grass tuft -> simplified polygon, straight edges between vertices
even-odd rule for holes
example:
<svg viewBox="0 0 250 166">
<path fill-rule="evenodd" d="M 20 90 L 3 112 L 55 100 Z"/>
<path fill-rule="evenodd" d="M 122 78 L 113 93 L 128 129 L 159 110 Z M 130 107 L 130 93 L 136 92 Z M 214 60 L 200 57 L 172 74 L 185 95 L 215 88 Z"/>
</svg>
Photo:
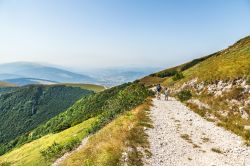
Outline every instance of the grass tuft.
<svg viewBox="0 0 250 166">
<path fill-rule="evenodd" d="M 211 150 L 214 152 L 221 154 L 224 153 L 218 148 L 212 148 Z"/>
</svg>

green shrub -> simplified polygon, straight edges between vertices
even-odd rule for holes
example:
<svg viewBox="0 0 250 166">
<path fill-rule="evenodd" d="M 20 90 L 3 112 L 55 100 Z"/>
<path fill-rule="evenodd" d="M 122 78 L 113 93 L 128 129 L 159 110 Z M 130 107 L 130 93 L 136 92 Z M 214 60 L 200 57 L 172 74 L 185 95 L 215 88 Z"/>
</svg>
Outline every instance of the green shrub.
<svg viewBox="0 0 250 166">
<path fill-rule="evenodd" d="M 163 78 L 168 77 L 169 77 L 173 76 L 177 73 L 179 72 L 175 69 L 169 69 L 165 71 L 163 71 L 161 72 L 156 74 L 156 76 Z"/>
<path fill-rule="evenodd" d="M 191 92 L 188 90 L 184 90 L 180 92 L 177 94 L 177 96 L 180 101 L 184 101 L 189 100 L 192 96 Z"/>
<path fill-rule="evenodd" d="M 248 75 L 246 79 L 246 82 L 249 86 L 250 84 L 250 75 Z"/>
<path fill-rule="evenodd" d="M 250 131 L 248 129 L 245 133 L 245 138 L 246 140 L 250 140 Z"/>
<path fill-rule="evenodd" d="M 62 152 L 63 148 L 63 146 L 55 142 L 45 150 L 41 151 L 42 156 L 46 158 L 47 159 L 51 159 L 49 158 L 55 157 L 60 153 Z"/>
<path fill-rule="evenodd" d="M 173 77 L 173 79 L 172 77 L 173 81 L 176 81 L 181 79 L 185 77 L 184 76 L 181 72 L 177 72 Z"/>
<path fill-rule="evenodd" d="M 61 156 L 65 153 L 69 151 L 71 151 L 80 145 L 81 141 L 77 138 L 73 138 L 75 139 L 72 139 L 65 144 L 63 144 L 65 145 L 59 144 L 55 142 L 50 146 L 46 149 L 40 152 L 45 159 L 46 157 L 46 160 L 51 160 L 57 158 Z"/>
</svg>

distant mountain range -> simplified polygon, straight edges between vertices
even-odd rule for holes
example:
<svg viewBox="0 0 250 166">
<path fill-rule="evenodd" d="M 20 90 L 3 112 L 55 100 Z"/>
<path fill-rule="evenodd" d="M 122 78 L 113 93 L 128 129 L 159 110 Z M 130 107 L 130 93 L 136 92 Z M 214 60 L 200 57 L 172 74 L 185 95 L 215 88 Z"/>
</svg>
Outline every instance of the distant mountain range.
<svg viewBox="0 0 250 166">
<path fill-rule="evenodd" d="M 5 82 L 14 84 L 15 85 L 24 86 L 22 85 L 37 84 L 43 84 L 48 85 L 55 84 L 59 83 L 59 82 L 48 80 L 43 79 L 31 78 L 15 78 L 13 79 L 8 79 L 4 80 Z"/>
<path fill-rule="evenodd" d="M 104 85 L 111 86 L 118 85 L 127 82 L 131 82 L 137 79 L 139 79 L 149 74 L 160 70 L 162 68 L 146 67 L 137 67 L 139 68 L 131 67 L 116 67 L 112 68 L 106 68 L 93 70 L 86 73 L 88 74 L 97 79 L 98 79 L 99 82 Z"/>
<path fill-rule="evenodd" d="M 86 75 L 74 73 L 66 70 L 44 65 L 33 63 L 21 62 L 18 62 L 14 63 L 9 63 L 0 65 L 0 80 L 7 82 L 13 83 L 18 85 L 35 84 L 45 84 L 58 83 L 56 82 L 63 83 L 92 83 L 97 82 L 96 79 L 90 77 Z"/>
<path fill-rule="evenodd" d="M 45 65 L 37 63 L 21 62 L 16 62 L 14 63 L 0 64 L 0 81 L 17 85 L 21 86 L 31 84 L 44 84 L 67 83 L 81 83 L 100 84 L 108 86 L 113 86 L 121 84 L 126 82 L 130 82 L 145 76 L 160 69 L 158 68 L 116 68 L 112 68 L 96 69 L 89 72 L 82 72 L 86 74 L 80 74 L 70 71 L 66 69 L 56 67 L 52 65 Z"/>
</svg>

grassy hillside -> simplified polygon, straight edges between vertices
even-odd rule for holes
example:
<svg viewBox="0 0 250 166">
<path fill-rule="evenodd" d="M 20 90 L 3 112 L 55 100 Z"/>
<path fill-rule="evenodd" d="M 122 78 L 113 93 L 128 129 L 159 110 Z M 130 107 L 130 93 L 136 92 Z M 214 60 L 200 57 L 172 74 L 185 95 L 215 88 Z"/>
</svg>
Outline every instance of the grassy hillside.
<svg viewBox="0 0 250 166">
<path fill-rule="evenodd" d="M 32 86 L 21 87 L 6 93 L 3 93 L 0 98 L 0 146 L 21 135 L 35 128 L 39 125 L 45 122 L 51 118 L 64 111 L 79 99 L 83 97 L 92 93 L 91 91 L 85 90 L 78 88 L 69 87 L 63 86 L 42 86 L 34 85 Z M 15 140 L 14 142 L 18 144 Z M 2 150 L 0 147 L 0 151 Z"/>
<path fill-rule="evenodd" d="M 95 166 L 104 165 L 125 165 L 125 163 L 129 165 L 137 166 L 142 165 L 142 153 L 148 153 L 149 144 L 147 140 L 147 136 L 144 132 L 144 127 L 150 126 L 150 120 L 148 116 L 148 110 L 150 105 L 150 101 L 143 104 L 132 110 L 121 115 L 91 137 L 86 145 L 68 157 L 61 165 L 66 166 L 80 165 L 85 166 L 91 165 Z M 125 161 L 123 154 L 127 154 L 127 160 Z M 139 146 L 143 151 L 138 151 Z M 106 136 L 108 132 L 109 136 Z"/>
<path fill-rule="evenodd" d="M 245 139 L 247 144 L 250 145 L 250 132 L 249 128 L 250 124 L 250 48 L 250 36 L 247 36 L 226 49 L 202 58 L 183 64 L 179 66 L 161 71 L 139 80 L 147 85 L 151 86 L 156 83 L 160 83 L 164 86 L 168 87 L 173 95 L 183 102 L 194 111 L 205 118 L 216 123 L 221 126 L 231 131 Z"/>
<path fill-rule="evenodd" d="M 204 57 L 196 59 L 190 62 L 171 68 L 150 75 L 142 79 L 141 82 L 148 85 L 152 85 L 156 83 L 162 83 L 168 86 L 176 82 L 174 78 L 181 73 L 185 79 L 181 79 L 182 83 L 186 81 L 194 78 L 198 78 L 198 81 L 212 82 L 215 80 L 230 80 L 239 78 L 246 77 L 250 74 L 250 36 L 247 36 L 226 49 Z M 179 81 L 177 77 L 177 83 Z"/>
<path fill-rule="evenodd" d="M 238 42 L 226 49 L 217 53 L 213 56 L 205 61 L 204 61 L 193 67 L 188 70 L 184 71 L 184 76 L 185 74 L 186 79 L 198 78 L 201 81 L 205 81 L 212 82 L 215 80 L 230 80 L 245 77 L 249 75 L 250 75 L 250 36 L 247 37 L 242 39 L 238 41 Z"/>
<path fill-rule="evenodd" d="M 83 89 L 91 90 L 97 92 L 99 92 L 105 90 L 105 87 L 101 85 L 89 84 L 71 84 L 67 83 L 69 84 L 61 84 L 63 85 L 71 87 L 79 87 Z"/>
<path fill-rule="evenodd" d="M 88 132 L 90 133 L 94 133 L 104 126 L 119 115 L 119 114 L 129 110 L 144 102 L 146 98 L 150 95 L 149 91 L 142 85 L 133 83 L 133 84 L 130 83 L 115 87 L 90 96 L 82 98 L 66 111 L 51 119 L 47 122 L 45 124 L 41 125 L 28 134 L 23 135 L 14 141 L 2 147 L 2 149 L 5 149 L 5 152 L 15 147 L 19 147 L 24 144 L 29 142 L 40 138 L 48 134 L 61 132 L 91 118 L 97 118 L 97 120 Z M 49 155 L 47 156 L 49 159 L 54 158 L 56 154 L 54 155 Z M 46 154 L 50 154 L 50 149 L 47 150 Z M 63 145 L 59 145 L 60 147 Z"/>
<path fill-rule="evenodd" d="M 51 146 L 56 142 L 57 144 L 66 145 L 74 140 L 77 139 L 81 140 L 83 138 L 87 135 L 89 130 L 96 120 L 96 118 L 92 118 L 73 127 L 56 134 L 50 134 L 43 137 L 32 142 L 28 143 L 23 146 L 8 153 L 2 156 L 0 156 L 0 164 L 4 165 L 27 166 L 33 166 L 37 165 L 41 166 L 45 166 L 50 164 L 50 161 L 43 157 L 41 152 Z"/>
</svg>

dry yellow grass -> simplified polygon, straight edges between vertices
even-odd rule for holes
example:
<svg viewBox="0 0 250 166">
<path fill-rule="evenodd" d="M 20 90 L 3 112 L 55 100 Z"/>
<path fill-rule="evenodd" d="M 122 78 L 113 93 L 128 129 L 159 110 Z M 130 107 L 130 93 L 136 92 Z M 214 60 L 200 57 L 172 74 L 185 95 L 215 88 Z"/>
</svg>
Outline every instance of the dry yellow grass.
<svg viewBox="0 0 250 166">
<path fill-rule="evenodd" d="M 122 115 L 110 123 L 90 138 L 88 142 L 84 147 L 67 158 L 61 165 L 64 166 L 103 166 L 107 165 L 110 166 L 119 164 L 121 161 L 122 153 L 128 149 L 128 148 L 132 149 L 132 153 L 128 153 L 128 161 L 132 164 L 136 163 L 140 166 L 140 155 L 138 152 L 134 151 L 132 147 L 137 147 L 139 146 L 147 148 L 148 144 L 145 133 L 142 127 L 148 125 L 149 120 L 147 116 L 147 111 L 149 107 L 149 103 L 148 102 L 139 106 L 133 110 Z"/>
</svg>

